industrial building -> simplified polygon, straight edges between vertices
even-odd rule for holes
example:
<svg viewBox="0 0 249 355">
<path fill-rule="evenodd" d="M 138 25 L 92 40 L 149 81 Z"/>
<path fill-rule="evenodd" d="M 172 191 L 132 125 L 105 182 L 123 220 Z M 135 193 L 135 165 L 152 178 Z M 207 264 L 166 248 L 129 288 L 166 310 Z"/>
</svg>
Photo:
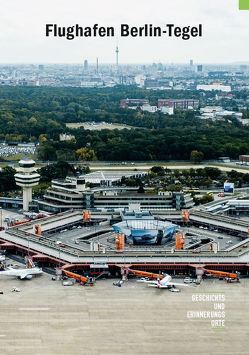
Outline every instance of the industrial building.
<svg viewBox="0 0 249 355">
<path fill-rule="evenodd" d="M 249 163 L 249 155 L 240 155 L 239 157 L 239 161 L 243 164 L 248 165 Z"/>
<path fill-rule="evenodd" d="M 145 99 L 130 99 L 126 98 L 128 99 L 122 99 L 120 102 L 120 107 L 123 108 L 128 108 L 130 106 L 136 106 L 149 105 L 149 100 Z"/>
<path fill-rule="evenodd" d="M 199 100 L 189 99 L 158 99 L 158 108 L 167 107 L 172 107 L 175 109 L 185 110 L 192 109 L 198 109 L 199 107 Z"/>
</svg>

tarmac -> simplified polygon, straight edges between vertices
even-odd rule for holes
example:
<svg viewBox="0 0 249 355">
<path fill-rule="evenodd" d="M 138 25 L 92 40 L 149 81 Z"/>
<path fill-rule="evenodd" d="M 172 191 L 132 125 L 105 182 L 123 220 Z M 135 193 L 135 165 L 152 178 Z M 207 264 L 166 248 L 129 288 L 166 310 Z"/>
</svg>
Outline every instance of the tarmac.
<svg viewBox="0 0 249 355">
<path fill-rule="evenodd" d="M 60 281 L 52 281 L 50 275 L 46 274 L 29 280 L 23 281 L 15 279 L 0 277 L 0 288 L 4 293 L 0 295 L 0 307 L 1 321 L 0 334 L 1 354 L 10 355 L 21 355 L 25 354 L 40 355 L 76 355 L 85 354 L 89 355 L 144 354 L 192 354 L 230 354 L 237 355 L 248 354 L 249 324 L 249 279 L 242 279 L 240 283 L 227 284 L 224 280 L 205 279 L 199 286 L 180 287 L 182 292 L 176 293 L 163 289 L 155 289 L 131 279 L 120 287 L 113 286 L 113 279 L 97 280 L 95 286 L 91 287 L 82 286 L 78 284 L 68 287 L 63 286 Z M 214 318 L 193 318 L 193 312 L 200 311 L 207 317 L 209 311 L 215 311 L 215 307 L 223 308 L 218 312 L 225 312 L 220 319 L 216 314 Z M 202 301 L 203 297 L 219 297 L 218 301 Z M 211 320 L 225 320 L 223 325 L 211 324 Z M 12 287 L 18 287 L 22 292 L 11 292 Z M 175 282 L 183 282 L 179 278 Z"/>
</svg>

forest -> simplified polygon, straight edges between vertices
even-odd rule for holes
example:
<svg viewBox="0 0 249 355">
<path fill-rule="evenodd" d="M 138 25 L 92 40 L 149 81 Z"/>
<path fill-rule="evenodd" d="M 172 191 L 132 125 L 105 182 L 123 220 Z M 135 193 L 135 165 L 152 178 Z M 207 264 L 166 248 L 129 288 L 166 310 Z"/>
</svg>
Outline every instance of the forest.
<svg viewBox="0 0 249 355">
<path fill-rule="evenodd" d="M 120 87 L 100 89 L 64 88 L 42 87 L 0 87 L 0 142 L 33 142 L 40 143 L 36 153 L 39 160 L 53 161 L 60 160 L 108 160 L 113 161 L 122 160 L 189 160 L 193 151 L 200 152 L 199 156 L 206 160 L 226 156 L 237 159 L 239 154 L 249 154 L 249 128 L 242 126 L 232 118 L 217 122 L 198 119 L 199 112 L 189 111 L 176 111 L 174 115 L 170 116 L 159 113 L 153 114 L 139 110 L 120 109 L 119 103 L 122 98 L 149 98 L 150 104 L 155 105 L 158 98 L 192 98 L 199 99 L 202 105 L 214 98 L 215 93 L 209 93 L 205 95 L 197 91 L 151 91 L 132 87 L 120 86 Z M 131 129 L 91 131 L 82 128 L 70 129 L 65 126 L 67 122 L 85 122 L 87 121 L 119 123 L 135 126 Z M 72 134 L 76 138 L 69 142 L 59 142 L 59 133 Z M 229 104 L 236 111 L 236 100 L 230 100 Z M 237 93 L 238 99 L 245 99 L 245 93 Z M 245 117 L 249 116 L 246 110 Z"/>
</svg>

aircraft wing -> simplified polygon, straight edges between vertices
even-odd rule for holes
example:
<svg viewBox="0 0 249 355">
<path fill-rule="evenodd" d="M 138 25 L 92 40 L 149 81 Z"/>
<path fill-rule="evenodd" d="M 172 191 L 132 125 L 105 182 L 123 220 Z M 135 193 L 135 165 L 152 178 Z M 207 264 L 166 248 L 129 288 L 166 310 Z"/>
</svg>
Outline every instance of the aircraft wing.
<svg viewBox="0 0 249 355">
<path fill-rule="evenodd" d="M 170 287 L 168 285 L 164 285 L 152 284 L 148 284 L 148 287 L 161 288 L 159 289 L 164 288 L 168 289 Z"/>
<path fill-rule="evenodd" d="M 31 274 L 27 271 L 23 271 L 22 273 L 18 275 L 20 278 L 20 279 L 24 279 L 25 278 L 29 275 Z"/>
<path fill-rule="evenodd" d="M 178 286 L 182 286 L 189 287 L 189 285 L 188 284 L 180 283 L 170 282 L 166 284 L 169 286 L 176 286 L 174 285 Z"/>
<path fill-rule="evenodd" d="M 150 280 L 152 281 L 146 280 L 137 280 L 137 282 L 142 283 L 153 284 L 157 285 L 158 281 L 156 281 Z"/>
</svg>

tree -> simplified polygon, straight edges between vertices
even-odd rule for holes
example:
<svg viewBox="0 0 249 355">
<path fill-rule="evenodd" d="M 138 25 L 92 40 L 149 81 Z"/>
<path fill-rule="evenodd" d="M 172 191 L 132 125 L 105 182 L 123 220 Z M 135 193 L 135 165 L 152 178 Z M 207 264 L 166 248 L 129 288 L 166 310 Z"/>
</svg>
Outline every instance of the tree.
<svg viewBox="0 0 249 355">
<path fill-rule="evenodd" d="M 92 149 L 84 147 L 77 150 L 76 151 L 76 155 L 77 155 L 79 160 L 88 161 L 92 161 L 97 159 L 94 149 Z"/>
<path fill-rule="evenodd" d="M 71 175 L 75 175 L 75 171 L 74 167 L 66 162 L 62 161 L 56 162 L 58 163 L 47 165 L 48 166 L 42 168 L 38 171 L 41 176 L 40 180 L 42 181 L 40 182 L 49 182 L 53 179 L 59 178 L 64 179 L 66 176 Z"/>
<path fill-rule="evenodd" d="M 199 163 L 203 160 L 204 156 L 204 155 L 201 151 L 193 150 L 192 152 L 191 150 L 190 160 L 195 163 Z"/>
<path fill-rule="evenodd" d="M 0 173 L 0 192 L 7 192 L 7 191 L 19 189 L 20 188 L 16 185 L 14 176 L 16 172 L 16 170 L 11 167 L 7 167 L 4 167 Z"/>
<path fill-rule="evenodd" d="M 158 175 L 161 176 L 165 175 L 165 171 L 163 167 L 159 166 L 153 166 L 150 170 L 152 171 L 150 172 L 154 172 L 153 173 Z"/>
</svg>

